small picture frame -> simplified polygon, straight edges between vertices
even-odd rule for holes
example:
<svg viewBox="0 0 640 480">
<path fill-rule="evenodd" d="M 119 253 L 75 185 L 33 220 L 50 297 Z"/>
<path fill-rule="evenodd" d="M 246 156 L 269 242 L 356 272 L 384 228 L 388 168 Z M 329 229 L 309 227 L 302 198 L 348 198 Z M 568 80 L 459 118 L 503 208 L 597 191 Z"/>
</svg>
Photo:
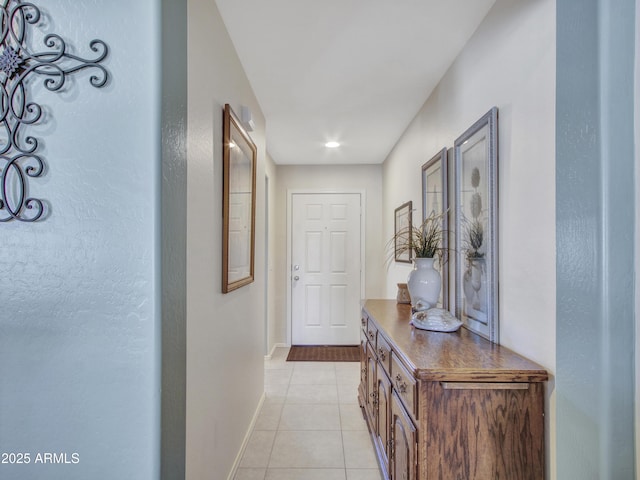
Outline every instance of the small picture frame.
<svg viewBox="0 0 640 480">
<path fill-rule="evenodd" d="M 442 286 L 439 303 L 440 308 L 448 309 L 449 305 L 449 292 L 448 286 L 449 282 L 448 265 L 448 212 L 448 200 L 447 149 L 446 147 L 441 150 L 422 166 L 422 217 L 423 223 L 429 216 L 436 215 L 442 215 L 441 255 L 440 264 L 442 279 Z"/>
<path fill-rule="evenodd" d="M 408 201 L 395 209 L 394 234 L 394 261 L 401 263 L 412 263 L 413 257 L 412 250 L 409 246 L 410 235 L 412 231 L 412 201 Z"/>
<path fill-rule="evenodd" d="M 486 338 L 495 343 L 499 343 L 498 278 L 498 109 L 493 107 L 457 139 L 454 144 L 455 176 L 455 256 L 456 298 L 455 313 L 468 329 Z"/>
</svg>

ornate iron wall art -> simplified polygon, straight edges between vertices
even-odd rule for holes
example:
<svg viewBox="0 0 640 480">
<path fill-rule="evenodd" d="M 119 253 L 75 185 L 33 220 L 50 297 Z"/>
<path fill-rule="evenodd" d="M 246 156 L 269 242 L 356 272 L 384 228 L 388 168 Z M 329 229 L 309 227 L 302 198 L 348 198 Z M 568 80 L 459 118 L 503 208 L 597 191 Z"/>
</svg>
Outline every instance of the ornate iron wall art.
<svg viewBox="0 0 640 480">
<path fill-rule="evenodd" d="M 27 196 L 29 179 L 41 176 L 46 168 L 43 159 L 38 153 L 39 140 L 23 132 L 30 126 L 38 123 L 42 115 L 42 107 L 29 98 L 29 79 L 34 76 L 43 77 L 43 85 L 47 90 L 55 92 L 64 86 L 67 76 L 84 69 L 96 69 L 89 79 L 91 85 L 99 89 L 107 84 L 108 72 L 100 63 L 108 56 L 108 46 L 101 40 L 91 40 L 89 46 L 96 55 L 94 59 L 86 59 L 69 53 L 65 41 L 58 34 L 48 34 L 43 37 L 44 51 L 34 51 L 28 40 L 29 27 L 39 24 L 41 17 L 40 9 L 32 3 L 19 0 L 0 0 L 0 118 L 0 223 L 14 220 L 32 222 L 41 218 L 45 210 L 43 200 Z"/>
</svg>

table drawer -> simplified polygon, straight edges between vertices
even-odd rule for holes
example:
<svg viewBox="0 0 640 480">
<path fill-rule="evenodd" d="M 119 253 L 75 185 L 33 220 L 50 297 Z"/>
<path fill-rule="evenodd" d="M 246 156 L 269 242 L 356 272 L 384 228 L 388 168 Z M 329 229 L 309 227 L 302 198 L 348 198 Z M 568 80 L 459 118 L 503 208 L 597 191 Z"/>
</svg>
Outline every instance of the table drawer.
<svg viewBox="0 0 640 480">
<path fill-rule="evenodd" d="M 366 334 L 368 339 L 375 352 L 376 350 L 377 330 L 376 325 L 371 321 L 367 321 Z"/>
<path fill-rule="evenodd" d="M 408 412 L 412 415 L 414 419 L 418 420 L 418 407 L 416 399 L 417 392 L 416 381 L 399 359 L 396 354 L 392 353 L 391 358 L 392 362 L 391 369 L 391 375 L 393 387 L 405 406 Z"/>
<path fill-rule="evenodd" d="M 377 341 L 377 345 L 376 352 L 379 362 L 385 370 L 386 374 L 390 377 L 391 365 L 391 348 L 385 337 L 378 332 Z"/>
</svg>

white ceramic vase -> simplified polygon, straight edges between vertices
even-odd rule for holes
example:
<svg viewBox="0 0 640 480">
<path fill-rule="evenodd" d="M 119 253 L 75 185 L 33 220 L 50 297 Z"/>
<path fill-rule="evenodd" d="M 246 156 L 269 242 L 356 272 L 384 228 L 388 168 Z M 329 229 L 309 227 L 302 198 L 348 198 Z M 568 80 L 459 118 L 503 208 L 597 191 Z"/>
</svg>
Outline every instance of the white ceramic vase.
<svg viewBox="0 0 640 480">
<path fill-rule="evenodd" d="M 414 310 L 427 310 L 425 309 L 436 307 L 439 299 L 441 287 L 441 277 L 439 272 L 434 269 L 434 258 L 416 258 L 414 261 L 414 269 L 410 272 L 407 283 L 411 299 L 411 305 Z"/>
</svg>

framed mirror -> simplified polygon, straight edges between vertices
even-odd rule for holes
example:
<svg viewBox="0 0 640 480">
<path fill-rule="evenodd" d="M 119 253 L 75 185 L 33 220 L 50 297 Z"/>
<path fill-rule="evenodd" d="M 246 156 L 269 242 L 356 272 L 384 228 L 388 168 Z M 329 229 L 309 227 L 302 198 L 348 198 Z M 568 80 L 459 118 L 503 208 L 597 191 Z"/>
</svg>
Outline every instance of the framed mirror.
<svg viewBox="0 0 640 480">
<path fill-rule="evenodd" d="M 455 220 L 456 242 L 456 316 L 462 320 L 467 328 L 485 337 L 495 343 L 499 343 L 498 280 L 498 110 L 495 106 L 483 116 L 455 141 L 454 147 L 455 167 L 455 199 L 456 211 Z"/>
<path fill-rule="evenodd" d="M 228 104 L 225 104 L 223 116 L 223 233 L 222 292 L 227 293 L 254 281 L 256 177 L 257 148 Z"/>
</svg>

